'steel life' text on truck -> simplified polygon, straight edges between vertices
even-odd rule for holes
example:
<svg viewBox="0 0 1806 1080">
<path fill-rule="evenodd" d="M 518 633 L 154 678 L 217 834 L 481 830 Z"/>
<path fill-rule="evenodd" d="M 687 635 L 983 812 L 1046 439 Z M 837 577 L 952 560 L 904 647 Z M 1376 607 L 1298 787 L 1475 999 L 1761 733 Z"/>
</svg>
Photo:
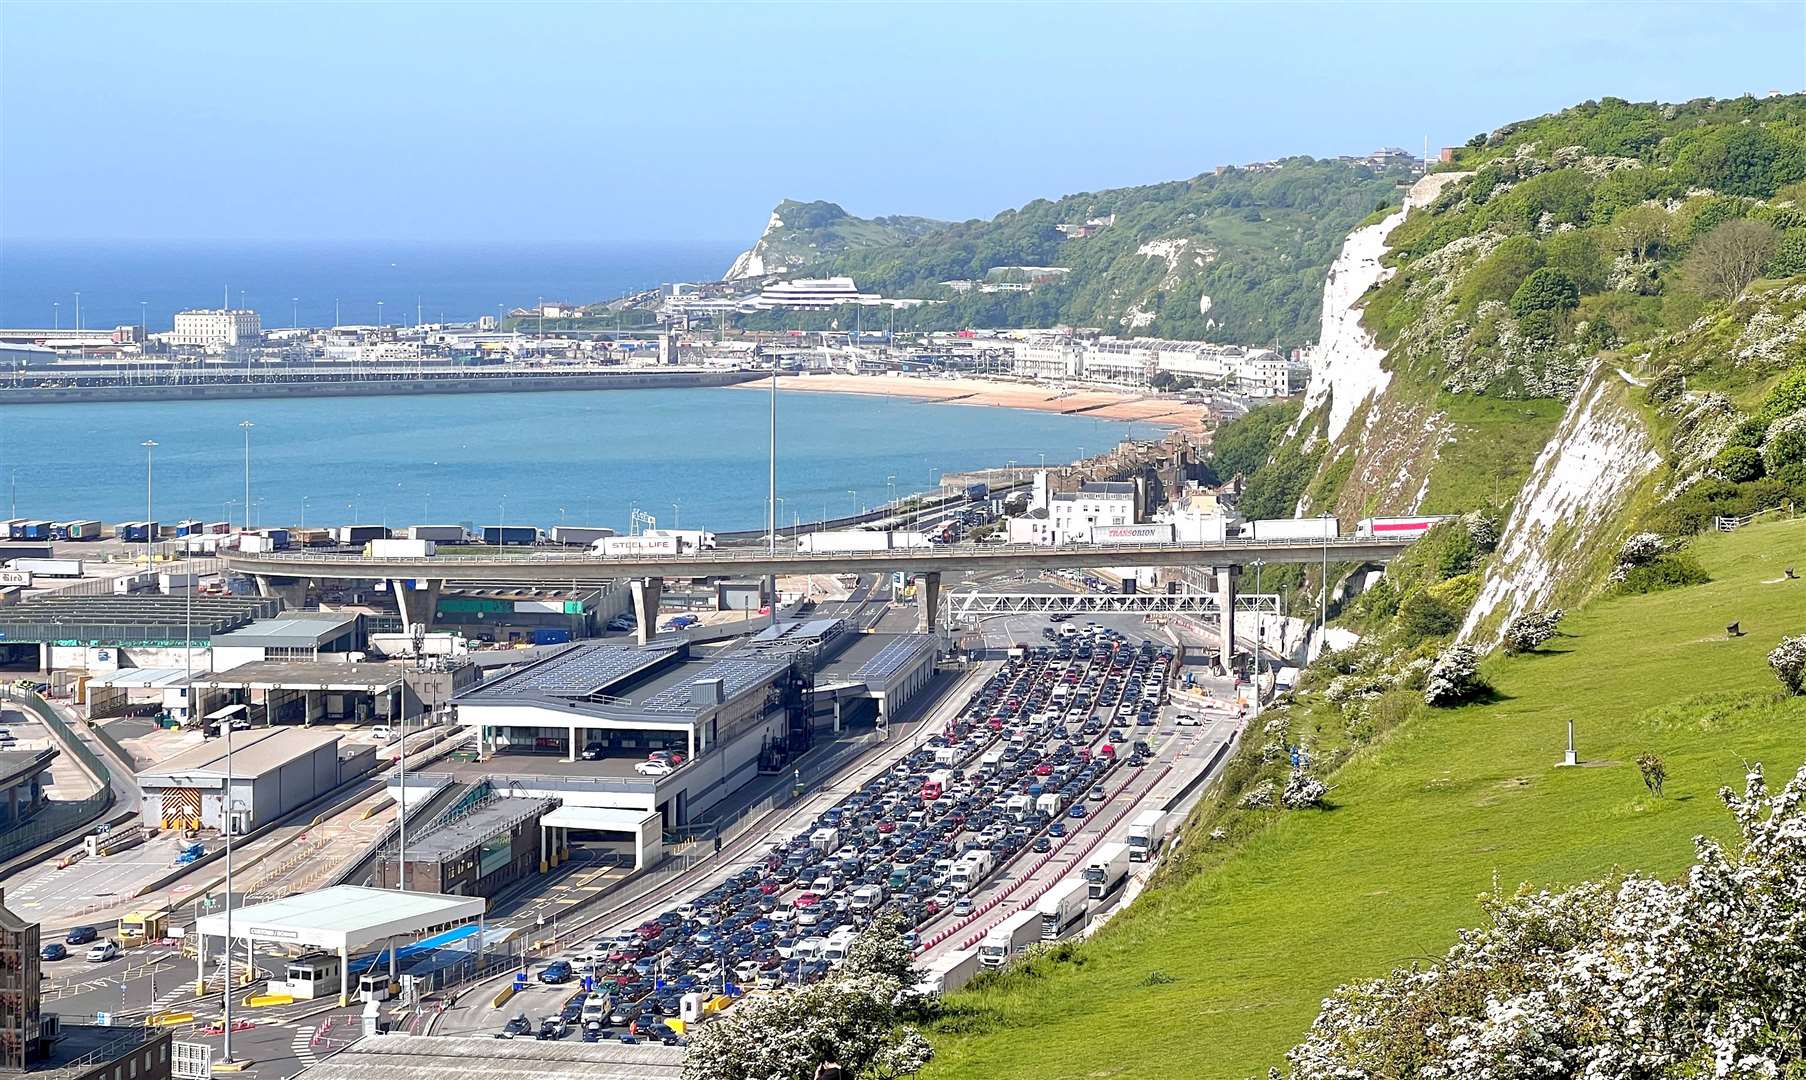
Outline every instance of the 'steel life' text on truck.
<svg viewBox="0 0 1806 1080">
<path fill-rule="evenodd" d="M 1163 810 L 1147 810 L 1137 815 L 1130 823 L 1128 835 L 1129 859 L 1138 862 L 1149 861 L 1160 847 L 1165 831 L 1166 815 Z"/>
<path fill-rule="evenodd" d="M 979 947 L 979 963 L 986 968 L 1001 968 L 1017 953 L 1030 944 L 1041 939 L 1041 914 L 1035 909 L 1026 909 L 1014 913 L 987 932 Z"/>
</svg>

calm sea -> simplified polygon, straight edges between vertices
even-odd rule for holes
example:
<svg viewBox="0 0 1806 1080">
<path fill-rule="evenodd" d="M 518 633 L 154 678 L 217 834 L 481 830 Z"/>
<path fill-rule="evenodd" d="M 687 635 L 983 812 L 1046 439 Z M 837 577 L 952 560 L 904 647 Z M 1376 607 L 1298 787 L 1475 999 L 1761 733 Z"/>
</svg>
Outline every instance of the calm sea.
<svg viewBox="0 0 1806 1080">
<path fill-rule="evenodd" d="M 170 328 L 175 310 L 220 306 L 229 287 L 232 301 L 260 311 L 265 327 L 334 324 L 336 300 L 339 322 L 370 323 L 383 320 L 413 323 L 417 308 L 426 321 L 466 320 L 544 299 L 587 304 L 667 282 L 712 279 L 725 271 L 736 251 L 729 245 L 604 249 L 581 247 L 387 244 L 312 246 L 209 243 L 115 245 L 91 242 L 48 244 L 6 242 L 0 246 L 0 327 L 74 326 L 78 291 L 84 327 L 108 327 L 145 320 L 153 332 Z"/>
<path fill-rule="evenodd" d="M 146 440 L 155 440 L 152 493 L 154 517 L 243 521 L 244 445 L 240 421 L 250 419 L 252 500 L 258 524 L 449 523 L 595 524 L 625 529 L 636 506 L 667 525 L 723 531 L 758 527 L 764 522 L 769 397 L 759 390 L 711 388 L 254 401 L 10 406 L 0 410 L 0 506 L 10 518 L 140 520 L 146 513 Z M 837 516 L 936 485 L 941 472 L 1058 462 L 1101 451 L 1129 433 L 1126 423 L 1046 413 L 809 392 L 779 398 L 778 488 L 784 520 Z"/>
</svg>

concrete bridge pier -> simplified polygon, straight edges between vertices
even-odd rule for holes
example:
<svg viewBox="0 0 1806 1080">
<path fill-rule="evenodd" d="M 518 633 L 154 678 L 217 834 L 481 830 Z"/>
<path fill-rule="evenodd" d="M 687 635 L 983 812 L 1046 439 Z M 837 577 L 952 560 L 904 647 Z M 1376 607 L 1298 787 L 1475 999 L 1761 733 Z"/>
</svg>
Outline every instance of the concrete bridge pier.
<svg viewBox="0 0 1806 1080">
<path fill-rule="evenodd" d="M 937 627 L 937 615 L 940 601 L 941 573 L 937 572 L 922 573 L 917 577 L 918 627 L 922 632 L 934 632 Z"/>
<path fill-rule="evenodd" d="M 1241 572 L 1241 567 L 1232 565 L 1213 568 L 1216 579 L 1220 629 L 1219 661 L 1226 672 L 1233 670 L 1235 647 L 1235 624 L 1236 580 Z"/>
<path fill-rule="evenodd" d="M 636 642 L 641 645 L 646 645 L 655 633 L 662 590 L 662 577 L 646 577 L 630 579 L 630 589 L 636 624 Z"/>
<path fill-rule="evenodd" d="M 417 626 L 424 632 L 431 632 L 436 618 L 436 610 L 443 583 L 440 579 L 392 579 L 387 583 L 394 595 L 406 632 L 412 636 Z"/>
<path fill-rule="evenodd" d="M 281 599 L 286 610 L 299 610 L 305 606 L 309 584 L 309 579 L 271 575 L 253 575 L 259 596 Z"/>
</svg>

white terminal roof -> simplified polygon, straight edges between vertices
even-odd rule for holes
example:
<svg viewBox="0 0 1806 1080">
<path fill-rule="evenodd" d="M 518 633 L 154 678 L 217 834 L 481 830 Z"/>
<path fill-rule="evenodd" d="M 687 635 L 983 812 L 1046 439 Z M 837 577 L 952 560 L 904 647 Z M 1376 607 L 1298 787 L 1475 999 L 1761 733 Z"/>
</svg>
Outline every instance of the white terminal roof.
<svg viewBox="0 0 1806 1080">
<path fill-rule="evenodd" d="M 566 805 L 554 809 L 540 819 L 541 826 L 616 832 L 637 832 L 650 819 L 661 817 L 657 811 Z"/>
<path fill-rule="evenodd" d="M 179 687 L 191 677 L 199 683 L 209 677 L 210 672 L 207 667 L 199 667 L 192 670 L 178 668 L 128 668 L 90 677 L 87 682 L 88 687 L 135 688 L 152 688 Z"/>
<path fill-rule="evenodd" d="M 232 912 L 232 937 L 352 952 L 396 938 L 419 937 L 481 918 L 487 907 L 483 898 L 342 885 L 238 909 Z M 226 937 L 225 912 L 204 915 L 195 923 L 198 934 Z"/>
<path fill-rule="evenodd" d="M 548 1080 L 679 1080 L 686 1051 L 681 1047 L 611 1042 L 584 1043 L 572 1037 L 561 1041 L 501 1040 L 486 1036 L 420 1036 L 385 1034 L 368 1036 L 308 1068 L 308 1075 L 319 1080 L 518 1080 L 523 1076 Z"/>
</svg>

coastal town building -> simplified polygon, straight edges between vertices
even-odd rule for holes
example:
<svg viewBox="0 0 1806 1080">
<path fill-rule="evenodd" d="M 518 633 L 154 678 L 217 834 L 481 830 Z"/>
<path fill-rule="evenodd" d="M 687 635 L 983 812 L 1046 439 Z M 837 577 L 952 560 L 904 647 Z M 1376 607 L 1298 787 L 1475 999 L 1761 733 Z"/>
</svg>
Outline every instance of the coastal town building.
<svg viewBox="0 0 1806 1080">
<path fill-rule="evenodd" d="M 175 313 L 173 332 L 169 339 L 171 344 L 213 350 L 236 347 L 260 341 L 262 336 L 261 317 L 255 310 L 239 309 L 192 309 Z"/>
<path fill-rule="evenodd" d="M 1020 338 L 1010 343 L 1015 355 L 1011 370 L 1019 376 L 1050 380 L 1078 380 L 1140 387 L 1153 386 L 1161 374 L 1257 397 L 1287 396 L 1301 392 L 1308 379 L 1308 365 L 1273 350 L 1201 342 L 1150 338 L 1080 337 L 1074 334 L 1044 333 Z"/>
</svg>

